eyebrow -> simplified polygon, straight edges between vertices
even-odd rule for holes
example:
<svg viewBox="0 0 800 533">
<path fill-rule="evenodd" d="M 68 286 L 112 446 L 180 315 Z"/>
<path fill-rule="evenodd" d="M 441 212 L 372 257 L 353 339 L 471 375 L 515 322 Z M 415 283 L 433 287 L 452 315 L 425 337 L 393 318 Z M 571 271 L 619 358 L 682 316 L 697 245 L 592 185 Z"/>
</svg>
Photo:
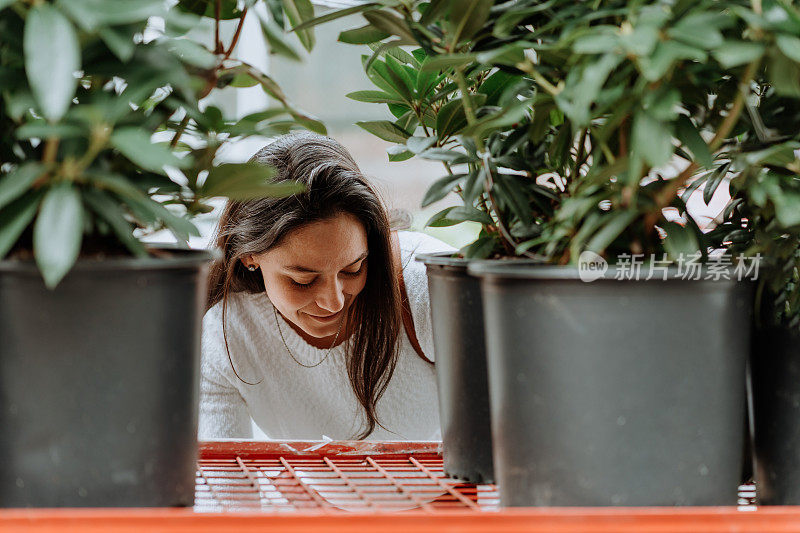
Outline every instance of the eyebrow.
<svg viewBox="0 0 800 533">
<path fill-rule="evenodd" d="M 319 274 L 320 272 L 315 270 L 306 268 L 306 267 L 294 265 L 284 267 L 284 270 L 289 271 L 303 273 L 310 273 Z M 364 259 L 368 256 L 368 251 L 365 251 L 355 260 L 346 266 L 345 268 L 353 265 Z"/>
</svg>

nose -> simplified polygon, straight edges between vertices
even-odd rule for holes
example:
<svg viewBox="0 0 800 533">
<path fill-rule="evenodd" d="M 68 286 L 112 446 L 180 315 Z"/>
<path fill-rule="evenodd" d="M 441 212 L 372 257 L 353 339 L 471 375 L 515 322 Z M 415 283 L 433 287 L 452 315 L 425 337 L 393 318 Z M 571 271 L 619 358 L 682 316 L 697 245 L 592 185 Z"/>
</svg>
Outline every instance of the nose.
<svg viewBox="0 0 800 533">
<path fill-rule="evenodd" d="M 322 309 L 332 314 L 339 312 L 344 307 L 345 299 L 342 284 L 337 278 L 322 286 L 316 297 L 316 304 Z"/>
</svg>

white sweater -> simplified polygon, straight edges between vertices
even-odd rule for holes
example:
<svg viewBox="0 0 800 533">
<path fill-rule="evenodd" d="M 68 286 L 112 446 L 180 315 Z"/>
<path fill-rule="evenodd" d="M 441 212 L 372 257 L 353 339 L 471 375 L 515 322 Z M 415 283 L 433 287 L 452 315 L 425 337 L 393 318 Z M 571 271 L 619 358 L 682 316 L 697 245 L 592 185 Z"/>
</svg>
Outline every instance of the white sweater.
<svg viewBox="0 0 800 533">
<path fill-rule="evenodd" d="M 203 318 L 201 395 L 199 439 L 230 438 L 252 438 L 251 417 L 270 439 L 318 440 L 327 437 L 337 440 L 351 439 L 365 428 L 363 409 L 353 394 L 345 366 L 344 343 L 334 348 L 323 363 L 313 368 L 301 367 L 290 357 L 278 333 L 272 304 L 265 294 L 236 293 L 229 296 L 226 314 L 228 343 L 231 358 L 240 377 L 254 385 L 249 385 L 236 378 L 226 352 L 222 329 L 221 302 L 209 309 Z M 368 440 L 435 440 L 440 438 L 438 403 L 434 367 L 418 356 L 403 329 L 396 369 L 384 394 L 375 406 L 378 420 L 386 429 L 377 426 Z M 450 246 L 422 233 L 399 232 L 404 278 L 418 340 L 426 356 L 434 361 L 429 299 L 425 266 L 413 259 L 416 254 L 452 250 Z M 294 357 L 305 364 L 314 364 L 324 357 L 328 350 L 313 348 L 280 317 L 282 333 Z"/>
</svg>

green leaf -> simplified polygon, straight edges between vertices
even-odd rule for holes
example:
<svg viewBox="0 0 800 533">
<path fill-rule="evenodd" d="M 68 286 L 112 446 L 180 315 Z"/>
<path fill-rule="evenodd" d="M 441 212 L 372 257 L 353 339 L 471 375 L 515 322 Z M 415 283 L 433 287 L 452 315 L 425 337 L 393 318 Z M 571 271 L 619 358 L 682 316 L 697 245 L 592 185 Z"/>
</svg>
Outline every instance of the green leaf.
<svg viewBox="0 0 800 533">
<path fill-rule="evenodd" d="M 367 3 L 343 9 L 330 12 L 323 15 L 304 22 L 291 30 L 292 31 L 298 31 L 327 22 L 338 19 L 343 17 L 377 8 L 380 5 L 376 3 Z"/>
<path fill-rule="evenodd" d="M 647 92 L 642 100 L 642 105 L 645 111 L 654 118 L 661 121 L 671 121 L 677 117 L 679 107 L 681 103 L 681 97 L 680 93 L 677 89 L 666 87 L 660 87 L 660 88 Z"/>
<path fill-rule="evenodd" d="M 314 19 L 314 10 L 310 0 L 283 0 L 284 10 L 290 23 L 293 28 L 297 28 L 303 23 Z M 309 28 L 296 31 L 299 39 L 304 48 L 309 52 L 313 49 L 315 42 L 313 28 Z"/>
<path fill-rule="evenodd" d="M 458 221 L 451 220 L 447 218 L 447 214 L 455 208 L 455 206 L 450 206 L 436 213 L 425 223 L 425 227 L 446 227 L 458 224 Z"/>
<path fill-rule="evenodd" d="M 78 83 L 75 73 L 81 69 L 80 48 L 75 30 L 69 20 L 50 4 L 40 4 L 30 10 L 24 29 L 23 43 L 25 58 L 25 70 L 34 95 L 44 116 L 51 121 L 56 122 L 65 114 L 71 103 Z"/>
<path fill-rule="evenodd" d="M 445 227 L 455 225 L 467 221 L 471 221 L 483 224 L 494 224 L 490 216 L 486 213 L 471 206 L 452 206 L 446 208 L 432 216 L 425 225 L 428 227 Z"/>
<path fill-rule="evenodd" d="M 434 145 L 435 145 L 436 141 L 436 137 L 422 137 L 412 136 L 406 140 L 406 145 L 410 151 L 412 151 L 415 155 L 423 152 Z"/>
<path fill-rule="evenodd" d="M 385 103 L 404 104 L 404 101 L 389 94 L 382 91 L 365 90 L 363 91 L 357 91 L 346 94 L 346 97 L 356 101 L 370 103 Z"/>
<path fill-rule="evenodd" d="M 165 144 L 156 144 L 152 142 L 149 135 L 143 130 L 136 127 L 131 127 L 116 130 L 112 135 L 110 141 L 112 146 L 134 163 L 147 170 L 164 174 L 163 166 L 171 166 L 181 168 L 189 166 L 192 161 L 188 158 L 178 158 Z"/>
<path fill-rule="evenodd" d="M 135 256 L 143 257 L 148 255 L 144 245 L 133 236 L 133 226 L 125 217 L 125 212 L 120 203 L 106 193 L 102 191 L 94 189 L 85 190 L 83 196 L 84 200 L 94 212 L 98 214 L 111 228 L 120 240 Z"/>
<path fill-rule="evenodd" d="M 358 126 L 378 137 L 389 142 L 396 143 L 404 143 L 411 135 L 411 134 L 400 128 L 393 123 L 385 120 L 379 121 L 369 121 L 355 122 Z"/>
<path fill-rule="evenodd" d="M 643 74 L 648 81 L 657 81 L 668 72 L 676 61 L 687 59 L 701 62 L 705 62 L 708 56 L 703 50 L 677 41 L 661 41 L 656 46 L 654 53 L 649 57 L 644 57 L 640 58 L 640 67 Z"/>
<path fill-rule="evenodd" d="M 274 22 L 258 15 L 259 22 L 261 26 L 262 32 L 269 46 L 270 53 L 281 56 L 293 61 L 302 61 L 301 57 L 295 49 L 283 39 L 283 30 Z"/>
<path fill-rule="evenodd" d="M 770 81 L 779 95 L 791 97 L 800 97 L 800 65 L 781 53 L 774 53 L 771 58 L 768 71 Z"/>
<path fill-rule="evenodd" d="M 269 95 L 285 105 L 288 105 L 286 97 L 279 85 L 269 76 L 252 68 L 247 71 L 249 75 L 255 79 L 257 79 L 263 90 Z"/>
<path fill-rule="evenodd" d="M 730 68 L 755 61 L 763 55 L 764 51 L 764 47 L 761 43 L 736 41 L 726 41 L 724 44 L 712 52 L 713 57 L 725 68 Z"/>
<path fill-rule="evenodd" d="M 295 182 L 273 182 L 272 179 L 276 173 L 275 168 L 257 163 L 244 163 L 240 164 L 223 164 L 212 168 L 201 188 L 200 193 L 203 197 L 223 196 L 237 200 L 247 200 L 265 197 L 281 197 L 299 193 L 305 190 L 303 186 Z"/>
<path fill-rule="evenodd" d="M 795 151 L 800 149 L 800 143 L 793 141 L 789 141 L 781 144 L 771 146 L 761 150 L 745 153 L 745 162 L 751 166 L 768 164 L 769 165 L 786 167 L 796 160 Z"/>
<path fill-rule="evenodd" d="M 699 249 L 697 238 L 693 230 L 689 228 L 670 221 L 661 224 L 662 230 L 663 228 L 667 235 L 663 241 L 663 245 L 670 259 L 674 261 L 678 260 L 683 255 L 684 257 L 696 253 Z"/>
<path fill-rule="evenodd" d="M 391 34 L 370 25 L 367 25 L 362 27 L 344 31 L 339 34 L 338 41 L 349 44 L 369 44 L 381 41 L 391 36 Z"/>
<path fill-rule="evenodd" d="M 0 210 L 0 259 L 4 258 L 16 243 L 20 236 L 30 224 L 37 212 L 42 195 L 40 191 L 30 191 Z"/>
<path fill-rule="evenodd" d="M 498 70 L 484 81 L 478 89 L 479 93 L 486 95 L 485 105 L 493 106 L 494 105 L 499 105 L 500 100 L 506 90 L 522 79 L 522 76 L 513 75 L 503 71 Z"/>
<path fill-rule="evenodd" d="M 0 210 L 4 207 L 20 197 L 29 190 L 34 182 L 46 172 L 46 167 L 39 163 L 33 162 L 29 162 L 8 174 L 0 180 Z"/>
<path fill-rule="evenodd" d="M 446 54 L 428 57 L 419 70 L 423 73 L 437 73 L 440 71 L 458 67 L 462 67 L 468 65 L 476 60 L 477 54 L 468 54 L 454 53 L 452 54 Z"/>
<path fill-rule="evenodd" d="M 437 161 L 442 161 L 447 162 L 452 165 L 467 163 L 473 160 L 468 155 L 454 150 L 449 150 L 438 148 L 431 148 L 420 154 L 423 159 Z"/>
<path fill-rule="evenodd" d="M 610 28 L 606 26 L 600 26 L 593 29 L 594 31 L 575 40 L 572 47 L 573 51 L 577 54 L 603 54 L 611 52 L 620 47 L 620 38 L 616 33 L 616 28 Z"/>
<path fill-rule="evenodd" d="M 451 48 L 455 48 L 459 43 L 470 39 L 483 29 L 488 19 L 491 8 L 495 0 L 453 0 L 450 8 L 451 44 Z"/>
<path fill-rule="evenodd" d="M 719 186 L 724 180 L 730 167 L 730 164 L 726 164 L 715 170 L 707 179 L 703 191 L 703 199 L 706 204 L 710 204 L 714 194 Z"/>
<path fill-rule="evenodd" d="M 604 216 L 605 222 L 586 245 L 586 249 L 599 254 L 603 252 L 639 215 L 636 211 L 626 210 L 628 211 L 618 211 L 610 213 Z"/>
<path fill-rule="evenodd" d="M 444 105 L 439 111 L 436 118 L 436 132 L 440 140 L 456 134 L 462 130 L 467 126 L 467 120 L 464 108 L 465 103 L 463 98 L 457 98 Z M 475 110 L 483 105 L 486 99 L 485 95 L 478 93 L 470 96 L 471 103 Z"/>
<path fill-rule="evenodd" d="M 638 111 L 635 116 L 632 131 L 632 143 L 631 150 L 638 153 L 653 167 L 658 167 L 668 162 L 673 152 L 671 130 L 669 125 L 658 120 L 646 112 Z"/>
<path fill-rule="evenodd" d="M 678 117 L 676 135 L 684 147 L 690 151 L 699 164 L 709 169 L 713 163 L 713 157 L 708 146 L 690 119 L 685 116 Z"/>
<path fill-rule="evenodd" d="M 790 35 L 780 34 L 776 36 L 776 44 L 783 54 L 795 62 L 800 62 L 800 38 Z"/>
<path fill-rule="evenodd" d="M 282 30 L 285 29 L 285 21 L 283 11 L 283 5 L 282 0 L 266 0 L 267 8 L 271 18 Z"/>
<path fill-rule="evenodd" d="M 606 54 L 598 60 L 579 69 L 573 69 L 568 76 L 565 89 L 556 96 L 556 101 L 563 112 L 574 122 L 574 126 L 581 127 L 588 125 L 591 118 L 591 107 L 595 102 L 600 91 L 609 75 L 620 62 L 622 58 L 613 54 Z"/>
<path fill-rule="evenodd" d="M 650 25 L 642 24 L 635 27 L 633 33 L 620 35 L 620 42 L 629 53 L 638 56 L 649 56 L 653 51 L 659 40 L 659 29 Z"/>
<path fill-rule="evenodd" d="M 531 105 L 530 101 L 518 101 L 510 106 L 501 108 L 498 112 L 485 115 L 478 120 L 473 124 L 468 126 L 461 131 L 462 135 L 480 138 L 485 138 L 494 130 L 502 130 L 522 121 L 527 117 L 530 111 Z"/>
<path fill-rule="evenodd" d="M 19 139 L 27 139 L 36 138 L 40 139 L 59 138 L 64 139 L 88 136 L 89 132 L 86 128 L 72 124 L 66 124 L 62 123 L 56 124 L 50 124 L 43 120 L 42 121 L 30 122 L 20 127 L 16 130 L 16 137 Z"/>
<path fill-rule="evenodd" d="M 394 145 L 387 149 L 388 158 L 390 162 L 399 162 L 407 160 L 413 157 L 415 155 L 407 149 L 404 145 Z"/>
<path fill-rule="evenodd" d="M 372 26 L 377 29 L 390 34 L 398 36 L 405 40 L 416 42 L 416 40 L 403 19 L 384 11 L 366 11 L 363 15 Z"/>
<path fill-rule="evenodd" d="M 217 57 L 201 45 L 192 39 L 184 38 L 178 39 L 168 39 L 168 49 L 185 63 L 203 69 L 210 69 L 217 65 Z"/>
<path fill-rule="evenodd" d="M 515 66 L 525 60 L 525 50 L 532 48 L 532 44 L 527 42 L 522 41 L 520 42 L 513 42 L 495 49 L 480 53 L 476 58 L 479 63 L 486 65 L 500 65 Z"/>
<path fill-rule="evenodd" d="M 107 173 L 90 172 L 89 174 L 95 186 L 101 188 L 109 190 L 120 196 L 133 212 L 147 224 L 153 225 L 160 221 L 180 240 L 186 241 L 190 235 L 200 236 L 199 230 L 188 220 L 177 215 L 158 202 L 147 196 L 127 179 L 115 174 Z"/>
<path fill-rule="evenodd" d="M 497 242 L 495 238 L 490 236 L 484 236 L 479 238 L 474 242 L 460 249 L 460 253 L 466 258 L 473 259 L 485 259 L 490 257 L 496 246 Z"/>
<path fill-rule="evenodd" d="M 490 216 L 486 213 L 471 206 L 460 205 L 448 212 L 447 218 L 458 222 L 469 221 L 477 222 L 486 225 L 490 225 L 494 223 Z"/>
<path fill-rule="evenodd" d="M 427 26 L 442 19 L 442 18 L 448 11 L 451 6 L 451 0 L 432 0 L 425 6 L 420 22 L 422 25 Z M 421 7 L 426 4 L 421 4 Z"/>
<path fill-rule="evenodd" d="M 713 49 L 722 45 L 724 40 L 719 28 L 727 25 L 727 17 L 716 13 L 707 12 L 689 15 L 680 20 L 675 26 L 667 30 L 667 34 L 674 39 L 682 41 L 691 46 L 706 49 Z"/>
<path fill-rule="evenodd" d="M 426 207 L 446 197 L 449 193 L 453 191 L 454 187 L 461 182 L 468 175 L 460 172 L 459 174 L 449 175 L 443 177 L 435 181 L 428 189 L 421 203 L 421 207 Z"/>
<path fill-rule="evenodd" d="M 102 27 L 97 30 L 99 35 L 108 47 L 123 63 L 127 63 L 133 56 L 135 51 L 135 46 L 134 37 L 127 29 L 123 29 L 110 27 Z"/>
<path fill-rule="evenodd" d="M 84 211 L 79 191 L 69 182 L 60 182 L 49 189 L 44 198 L 34 225 L 33 240 L 34 256 L 47 288 L 54 289 L 72 267 L 79 255 L 82 238 Z"/>
<path fill-rule="evenodd" d="M 211 18 L 215 18 L 215 0 L 179 0 L 178 7 L 192 13 Z M 229 20 L 240 17 L 242 13 L 238 8 L 238 4 L 237 0 L 220 0 L 221 5 L 220 16 L 220 20 Z"/>
<path fill-rule="evenodd" d="M 386 59 L 387 72 L 397 93 L 409 104 L 414 100 L 413 91 L 415 83 L 412 77 L 399 62 L 393 57 L 387 54 Z"/>
<path fill-rule="evenodd" d="M 159 16 L 165 14 L 164 2 L 160 0 L 127 0 L 114 2 L 106 0 L 58 0 L 57 4 L 59 8 L 66 13 L 82 28 L 88 31 L 93 31 L 103 27 L 128 24 L 147 21 L 150 16 Z"/>
</svg>

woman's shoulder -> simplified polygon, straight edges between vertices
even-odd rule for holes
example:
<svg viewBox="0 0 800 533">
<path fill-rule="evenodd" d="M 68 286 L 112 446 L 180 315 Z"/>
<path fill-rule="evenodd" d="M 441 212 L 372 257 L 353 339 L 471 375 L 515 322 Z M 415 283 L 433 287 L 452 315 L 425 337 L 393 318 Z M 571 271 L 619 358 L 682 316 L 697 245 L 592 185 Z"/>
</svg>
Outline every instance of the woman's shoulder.
<svg viewBox="0 0 800 533">
<path fill-rule="evenodd" d="M 416 260 L 417 255 L 426 253 L 447 252 L 456 252 L 455 248 L 425 233 L 413 232 L 399 232 L 398 236 L 400 241 L 404 283 L 411 310 L 417 338 L 428 359 L 434 360 L 432 330 L 430 319 L 430 303 L 428 289 L 426 269 L 425 265 Z"/>
<path fill-rule="evenodd" d="M 401 251 L 401 255 L 404 269 L 415 261 L 416 256 L 420 254 L 442 252 L 454 252 L 458 249 L 426 233 L 413 231 L 399 231 L 398 235 Z"/>
<path fill-rule="evenodd" d="M 249 322 L 248 318 L 263 311 L 259 296 L 259 294 L 251 294 L 243 292 L 235 292 L 228 295 L 224 306 L 222 301 L 217 302 L 206 311 L 203 317 L 203 329 L 215 330 L 218 328 L 221 332 L 224 309 L 226 324 L 233 324 L 237 326 L 241 324 L 245 325 Z"/>
<path fill-rule="evenodd" d="M 229 368 L 229 353 L 243 365 L 248 364 L 249 356 L 255 342 L 264 347 L 268 328 L 263 327 L 265 311 L 260 295 L 237 292 L 228 295 L 223 317 L 223 301 L 218 302 L 206 311 L 202 320 L 202 357 L 204 365 L 211 364 L 227 372 Z"/>
</svg>

